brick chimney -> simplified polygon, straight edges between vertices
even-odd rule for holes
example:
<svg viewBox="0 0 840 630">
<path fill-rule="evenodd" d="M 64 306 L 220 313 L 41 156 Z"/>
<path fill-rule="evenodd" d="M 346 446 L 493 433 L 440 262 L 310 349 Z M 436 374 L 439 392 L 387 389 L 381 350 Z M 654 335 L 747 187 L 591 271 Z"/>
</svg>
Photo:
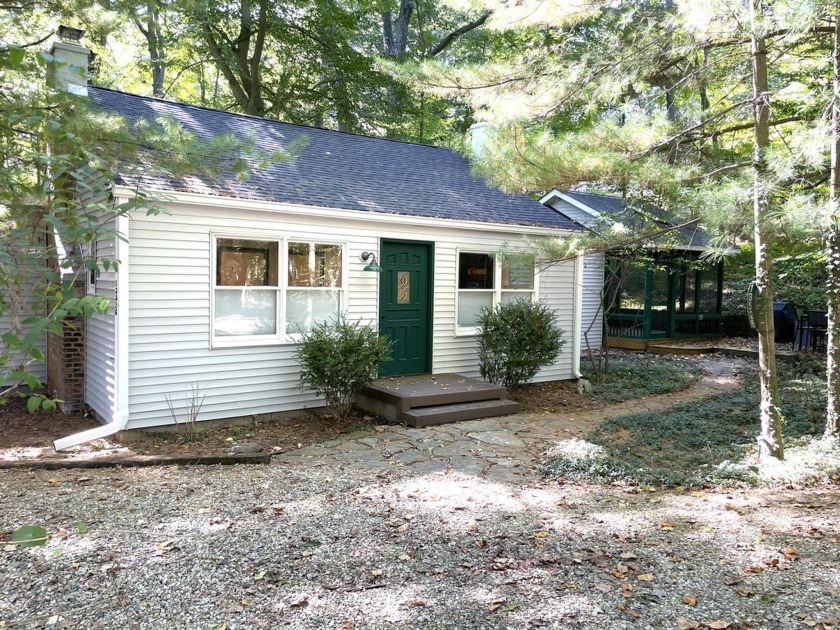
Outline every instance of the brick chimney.
<svg viewBox="0 0 840 630">
<path fill-rule="evenodd" d="M 68 317 L 63 321 L 61 334 L 50 332 L 47 339 L 47 387 L 50 396 L 63 401 L 58 405 L 64 413 L 73 413 L 85 409 L 85 317 Z M 59 40 L 53 43 L 49 53 L 54 57 L 48 71 L 48 82 L 54 89 L 81 96 L 87 96 L 87 76 L 91 51 L 79 43 L 84 31 L 61 25 L 57 33 Z M 55 270 L 61 275 L 63 281 L 73 280 L 73 292 L 79 297 L 85 296 L 86 288 L 86 273 L 75 274 L 75 270 L 59 267 Z M 62 243 L 54 234 L 58 252 L 67 251 L 76 246 L 72 243 Z"/>
</svg>

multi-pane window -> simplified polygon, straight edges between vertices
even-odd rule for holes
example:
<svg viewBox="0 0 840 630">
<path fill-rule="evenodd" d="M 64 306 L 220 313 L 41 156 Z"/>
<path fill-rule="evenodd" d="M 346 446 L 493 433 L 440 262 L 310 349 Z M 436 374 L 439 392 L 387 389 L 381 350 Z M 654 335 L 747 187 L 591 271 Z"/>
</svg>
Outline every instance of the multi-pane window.
<svg viewBox="0 0 840 630">
<path fill-rule="evenodd" d="M 340 245 L 299 242 L 289 242 L 288 247 L 288 288 L 286 294 L 286 333 L 301 333 L 310 331 L 313 325 L 335 318 L 340 311 L 342 276 L 342 249 Z"/>
<path fill-rule="evenodd" d="M 343 253 L 341 245 L 295 241 L 264 240 L 217 237 L 215 241 L 216 252 L 215 271 L 213 335 L 217 341 L 234 341 L 238 337 L 272 340 L 288 339 L 292 335 L 307 332 L 317 323 L 338 318 L 342 308 L 343 292 Z M 284 265 L 288 271 L 284 274 L 279 271 Z"/>
<path fill-rule="evenodd" d="M 472 329 L 476 327 L 479 314 L 483 308 L 490 308 L 497 304 L 522 299 L 533 300 L 535 292 L 535 268 L 533 258 L 526 256 L 510 256 L 502 263 L 493 256 L 486 253 L 460 252 L 458 257 L 457 326 L 461 329 Z"/>
</svg>

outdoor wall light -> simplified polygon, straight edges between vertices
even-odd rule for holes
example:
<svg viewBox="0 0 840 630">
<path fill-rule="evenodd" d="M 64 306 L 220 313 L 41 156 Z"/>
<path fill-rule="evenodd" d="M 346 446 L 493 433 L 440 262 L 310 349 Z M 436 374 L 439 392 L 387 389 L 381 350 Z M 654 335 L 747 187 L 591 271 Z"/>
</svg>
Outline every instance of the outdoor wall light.
<svg viewBox="0 0 840 630">
<path fill-rule="evenodd" d="M 371 262 L 366 265 L 363 269 L 363 271 L 376 272 L 382 272 L 382 267 L 378 264 L 376 254 L 373 252 L 364 251 L 360 256 L 361 262 L 366 262 L 371 258 Z"/>
</svg>

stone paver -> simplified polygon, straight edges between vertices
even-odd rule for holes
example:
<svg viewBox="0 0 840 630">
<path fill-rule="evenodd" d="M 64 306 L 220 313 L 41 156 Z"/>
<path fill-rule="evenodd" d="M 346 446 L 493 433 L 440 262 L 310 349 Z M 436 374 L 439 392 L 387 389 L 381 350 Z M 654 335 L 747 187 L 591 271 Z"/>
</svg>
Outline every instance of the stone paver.
<svg viewBox="0 0 840 630">
<path fill-rule="evenodd" d="M 483 477 L 489 481 L 519 484 L 528 482 L 536 475 L 539 461 L 547 449 L 557 441 L 575 435 L 568 428 L 570 421 L 595 424 L 609 418 L 641 411 L 660 411 L 679 403 L 695 401 L 724 392 L 736 386 L 742 367 L 737 361 L 705 359 L 702 364 L 707 374 L 697 385 L 683 392 L 628 401 L 600 409 L 562 414 L 517 414 L 501 418 L 481 419 L 419 429 L 396 425 L 377 429 L 371 433 L 359 432 L 323 443 L 287 452 L 279 456 L 282 461 L 298 462 L 302 459 L 319 459 L 353 463 L 366 470 L 384 470 L 395 467 L 407 467 L 419 474 L 459 474 Z"/>
</svg>

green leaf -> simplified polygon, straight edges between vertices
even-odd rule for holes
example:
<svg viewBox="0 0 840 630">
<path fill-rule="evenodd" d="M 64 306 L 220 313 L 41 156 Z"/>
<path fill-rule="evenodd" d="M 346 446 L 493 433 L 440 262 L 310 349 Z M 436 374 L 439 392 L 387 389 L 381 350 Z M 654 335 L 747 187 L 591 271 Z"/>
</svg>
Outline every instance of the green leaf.
<svg viewBox="0 0 840 630">
<path fill-rule="evenodd" d="M 25 57 L 25 50 L 18 48 L 10 48 L 8 52 L 12 67 L 16 68 L 20 66 L 23 61 Z"/>
<path fill-rule="evenodd" d="M 85 534 L 89 531 L 89 527 L 86 522 L 79 520 L 81 521 L 77 521 L 75 525 L 76 529 L 79 534 Z"/>
<path fill-rule="evenodd" d="M 23 547 L 41 546 L 45 545 L 49 537 L 45 528 L 38 526 L 26 525 L 19 528 L 13 532 L 11 537 L 12 541 Z"/>
<path fill-rule="evenodd" d="M 42 65 L 47 65 L 47 64 L 55 62 L 55 57 L 45 52 L 41 51 L 37 55 L 38 62 Z"/>
<path fill-rule="evenodd" d="M 41 402 L 41 398 L 38 396 L 30 396 L 27 401 L 27 408 L 31 414 L 40 408 Z"/>
<path fill-rule="evenodd" d="M 39 361 L 44 361 L 45 359 L 43 352 L 38 347 L 34 346 L 29 349 L 30 355 L 34 358 Z"/>
</svg>

